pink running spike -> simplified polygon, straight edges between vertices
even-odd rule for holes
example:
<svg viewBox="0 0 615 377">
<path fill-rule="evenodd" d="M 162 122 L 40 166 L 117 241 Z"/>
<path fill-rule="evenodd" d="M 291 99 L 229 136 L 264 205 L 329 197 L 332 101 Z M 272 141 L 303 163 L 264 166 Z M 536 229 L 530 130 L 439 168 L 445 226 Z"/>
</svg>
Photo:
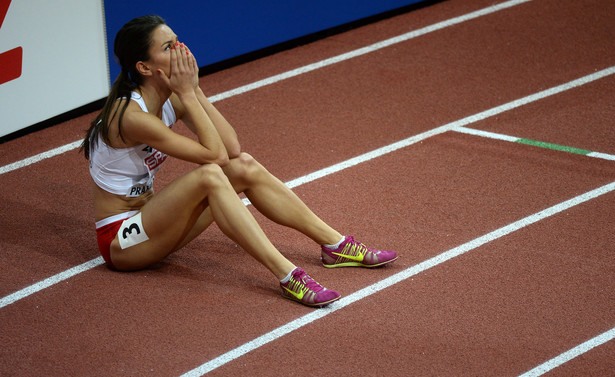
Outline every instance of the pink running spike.
<svg viewBox="0 0 615 377">
<path fill-rule="evenodd" d="M 328 268 L 353 266 L 373 268 L 385 265 L 393 262 L 399 258 L 395 251 L 385 251 L 375 250 L 367 247 L 363 244 L 354 240 L 354 236 L 347 236 L 337 249 L 332 250 L 324 246 L 322 248 L 321 259 L 324 267 Z"/>
<path fill-rule="evenodd" d="M 296 301 L 308 306 L 317 307 L 323 307 L 339 299 L 341 296 L 338 292 L 331 290 L 325 288 L 314 280 L 302 269 L 298 267 L 292 272 L 290 279 L 287 283 L 280 283 L 282 297 Z"/>
</svg>

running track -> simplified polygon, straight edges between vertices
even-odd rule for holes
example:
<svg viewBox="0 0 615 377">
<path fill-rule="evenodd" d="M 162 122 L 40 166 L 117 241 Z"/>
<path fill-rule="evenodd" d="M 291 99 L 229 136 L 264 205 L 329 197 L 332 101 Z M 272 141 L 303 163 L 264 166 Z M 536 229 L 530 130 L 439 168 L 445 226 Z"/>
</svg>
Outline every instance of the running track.
<svg viewBox="0 0 615 377">
<path fill-rule="evenodd" d="M 295 190 L 324 219 L 345 234 L 354 234 L 369 245 L 397 249 L 402 257 L 394 265 L 375 270 L 344 269 L 330 270 L 319 267 L 318 250 L 310 241 L 255 214 L 280 250 L 322 283 L 343 293 L 344 299 L 326 309 L 313 310 L 278 297 L 276 280 L 213 227 L 189 246 L 150 269 L 134 273 L 113 273 L 102 266 L 96 250 L 86 161 L 76 151 L 77 142 L 94 113 L 0 145 L 0 184 L 2 215 L 0 297 L 0 376 L 76 376 L 285 375 L 420 376 L 615 375 L 615 269 L 614 265 L 615 225 L 615 48 L 615 3 L 607 0 L 585 1 L 536 0 L 503 2 L 450 0 L 201 78 L 201 85 L 238 131 L 243 147 Z M 159 175 L 158 188 L 193 166 L 172 160 Z"/>
</svg>

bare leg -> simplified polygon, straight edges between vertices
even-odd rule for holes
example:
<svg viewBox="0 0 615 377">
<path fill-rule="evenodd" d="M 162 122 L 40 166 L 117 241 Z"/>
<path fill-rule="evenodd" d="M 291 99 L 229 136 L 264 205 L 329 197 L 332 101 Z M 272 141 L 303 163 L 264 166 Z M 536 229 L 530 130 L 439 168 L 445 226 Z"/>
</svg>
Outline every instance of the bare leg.
<svg viewBox="0 0 615 377">
<path fill-rule="evenodd" d="M 258 261 L 264 265 L 279 279 L 285 277 L 295 266 L 284 257 L 279 252 L 270 242 L 254 218 L 238 197 L 227 178 L 218 165 L 205 165 L 177 179 L 148 202 L 141 210 L 144 228 L 150 240 L 125 249 L 121 249 L 117 238 L 111 243 L 111 258 L 117 268 L 123 270 L 132 270 L 142 268 L 160 260 L 184 244 L 199 220 L 207 222 L 207 217 L 201 217 L 208 205 L 213 219 L 218 225 L 223 233 L 236 242 Z"/>
<path fill-rule="evenodd" d="M 249 154 L 241 153 L 239 157 L 233 160 L 223 169 L 235 189 L 239 192 L 244 192 L 255 207 L 264 215 L 276 223 L 296 229 L 321 245 L 337 243 L 343 236 L 324 222 L 318 217 L 282 182 L 270 173 Z"/>
</svg>

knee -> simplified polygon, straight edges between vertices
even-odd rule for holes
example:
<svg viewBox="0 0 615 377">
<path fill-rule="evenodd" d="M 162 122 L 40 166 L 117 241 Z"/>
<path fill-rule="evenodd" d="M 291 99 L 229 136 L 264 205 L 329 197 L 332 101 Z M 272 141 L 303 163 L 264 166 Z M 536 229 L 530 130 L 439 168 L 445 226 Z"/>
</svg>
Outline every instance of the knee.
<svg viewBox="0 0 615 377">
<path fill-rule="evenodd" d="M 215 164 L 207 164 L 201 166 L 194 171 L 198 176 L 198 181 L 201 186 L 205 189 L 209 189 L 222 186 L 229 185 L 228 179 L 219 165 Z"/>
<path fill-rule="evenodd" d="M 264 169 L 252 156 L 247 153 L 243 152 L 236 158 L 231 160 L 230 169 L 232 172 L 232 176 L 235 178 L 245 182 L 253 181 Z"/>
</svg>

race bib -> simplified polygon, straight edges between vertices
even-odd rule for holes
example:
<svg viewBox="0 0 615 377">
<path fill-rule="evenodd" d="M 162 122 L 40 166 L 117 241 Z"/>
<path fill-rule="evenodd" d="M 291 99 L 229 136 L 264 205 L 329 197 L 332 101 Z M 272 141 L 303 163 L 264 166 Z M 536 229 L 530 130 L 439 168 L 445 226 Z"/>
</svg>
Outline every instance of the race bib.
<svg viewBox="0 0 615 377">
<path fill-rule="evenodd" d="M 149 240 L 142 223 L 142 215 L 140 211 L 138 214 L 130 218 L 125 220 L 122 224 L 118 232 L 118 238 L 120 246 L 123 249 L 130 247 Z"/>
</svg>

